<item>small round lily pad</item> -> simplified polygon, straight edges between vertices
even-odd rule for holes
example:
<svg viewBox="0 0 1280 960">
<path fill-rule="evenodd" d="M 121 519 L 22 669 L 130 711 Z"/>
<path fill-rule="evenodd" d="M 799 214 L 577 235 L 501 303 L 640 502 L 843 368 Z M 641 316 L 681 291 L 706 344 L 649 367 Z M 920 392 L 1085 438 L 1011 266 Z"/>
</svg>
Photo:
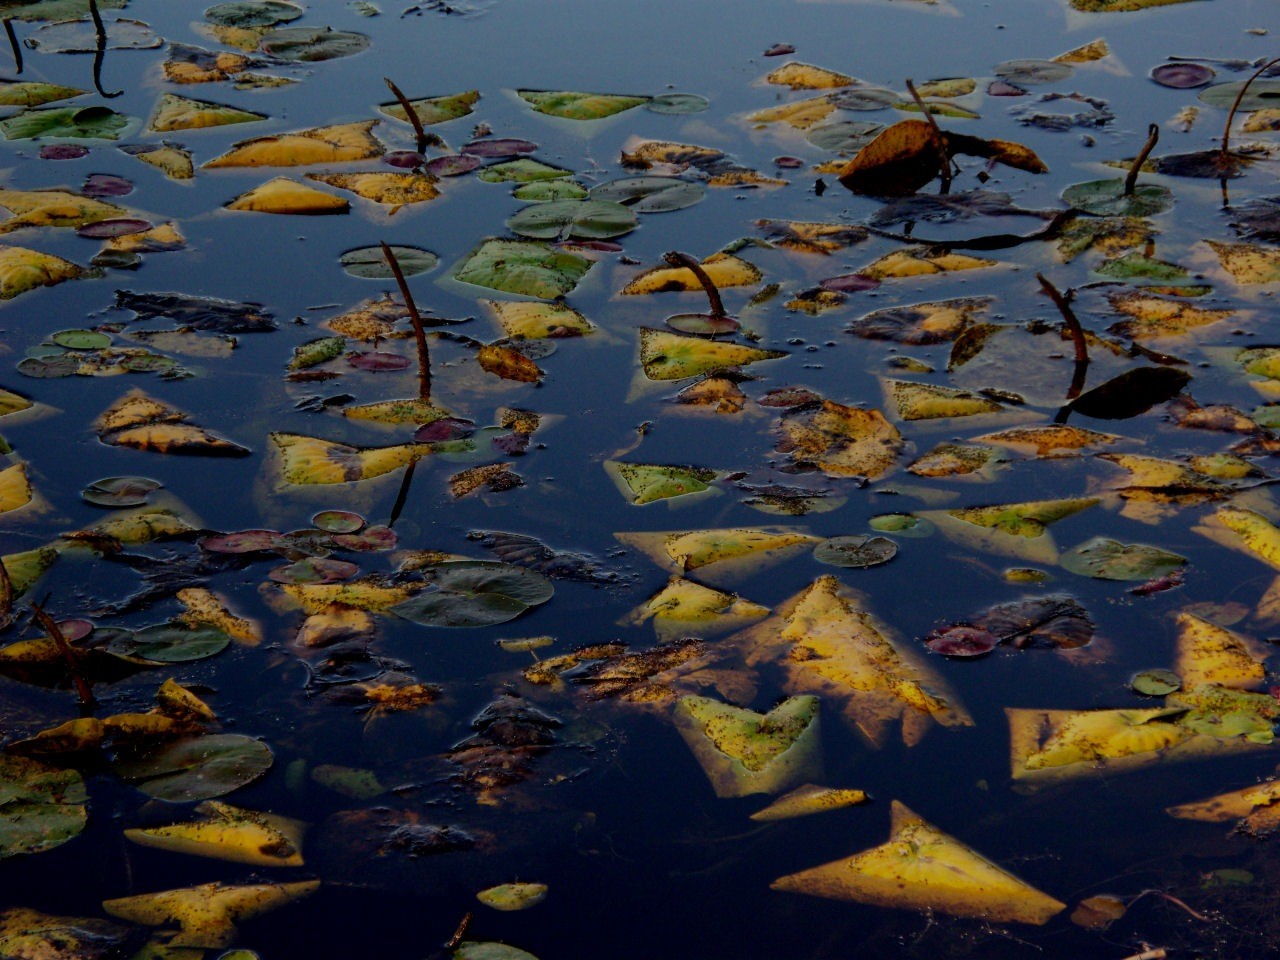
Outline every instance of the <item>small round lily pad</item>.
<svg viewBox="0 0 1280 960">
<path fill-rule="evenodd" d="M 1146 581 L 1169 574 L 1185 565 L 1187 561 L 1185 557 L 1147 545 L 1122 543 L 1105 537 L 1096 537 L 1062 554 L 1060 564 L 1070 572 L 1098 579 L 1125 581 Z"/>
<path fill-rule="evenodd" d="M 1153 669 L 1136 673 L 1130 680 L 1130 687 L 1137 693 L 1147 696 L 1163 696 L 1181 689 L 1181 680 L 1174 671 L 1166 669 Z"/>
<path fill-rule="evenodd" d="M 211 626 L 190 627 L 182 624 L 168 623 L 150 626 L 136 631 L 125 631 L 102 648 L 115 655 L 158 663 L 175 663 L 201 660 L 222 652 L 230 644 L 230 636 Z"/>
<path fill-rule="evenodd" d="M 350 511 L 336 510 L 326 510 L 315 514 L 311 519 L 312 524 L 319 529 L 329 533 L 340 534 L 354 533 L 365 526 L 367 520 L 359 514 Z"/>
<path fill-rule="evenodd" d="M 856 535 L 831 537 L 816 546 L 813 552 L 814 559 L 829 565 L 847 568 L 863 569 L 886 563 L 893 559 L 898 551 L 897 543 L 885 537 L 877 536 Z"/>
<path fill-rule="evenodd" d="M 187 738 L 164 745 L 144 755 L 117 762 L 114 770 L 121 778 L 132 782 L 150 797 L 176 803 L 190 803 L 224 795 L 259 778 L 271 767 L 273 756 L 267 745 L 251 737 L 237 734 L 217 734 Z"/>
<path fill-rule="evenodd" d="M 162 486 L 160 482 L 149 478 L 127 476 L 104 478 L 93 482 L 81 491 L 81 498 L 92 505 L 113 508 L 140 506 L 146 504 L 150 494 Z"/>
<path fill-rule="evenodd" d="M 86 351 L 102 349 L 111 346 L 112 338 L 108 335 L 97 331 L 86 329 L 69 329 L 56 332 L 50 336 L 50 340 L 57 345 L 72 350 L 81 350 Z"/>
<path fill-rule="evenodd" d="M 655 96 L 648 100 L 644 105 L 646 109 L 659 114 L 681 115 L 697 113 L 707 110 L 711 102 L 705 97 L 697 94 L 679 93 L 668 93 Z"/>
<path fill-rule="evenodd" d="M 1176 89 L 1189 89 L 1206 85 L 1216 76 L 1213 69 L 1204 64 L 1188 62 L 1172 62 L 1159 65 L 1150 71 L 1149 76 L 1157 84 Z"/>
<path fill-rule="evenodd" d="M 380 246 L 368 246 L 347 251 L 338 259 L 346 273 L 359 278 L 384 280 L 395 277 Z M 437 255 L 424 249 L 407 246 L 390 246 L 391 251 L 405 277 L 420 274 L 434 269 L 438 263 Z"/>
<path fill-rule="evenodd" d="M 431 578 L 430 586 L 407 600 L 392 607 L 391 611 L 408 620 L 426 626 L 453 627 L 478 627 L 503 623 L 550 599 L 554 593 L 554 586 L 547 578 L 530 569 L 496 561 L 457 561 L 437 565 L 428 571 Z"/>
<path fill-rule="evenodd" d="M 912 537 L 928 537 L 934 533 L 935 527 L 931 521 L 908 514 L 883 514 L 870 519 L 869 526 L 876 531 L 884 533 L 896 533 L 901 536 Z"/>
<path fill-rule="evenodd" d="M 262 52 L 286 61 L 305 62 L 318 62 L 350 56 L 363 51 L 370 45 L 369 37 L 356 32 L 335 30 L 325 27 L 285 27 L 271 31 L 263 38 L 259 46 Z"/>
</svg>

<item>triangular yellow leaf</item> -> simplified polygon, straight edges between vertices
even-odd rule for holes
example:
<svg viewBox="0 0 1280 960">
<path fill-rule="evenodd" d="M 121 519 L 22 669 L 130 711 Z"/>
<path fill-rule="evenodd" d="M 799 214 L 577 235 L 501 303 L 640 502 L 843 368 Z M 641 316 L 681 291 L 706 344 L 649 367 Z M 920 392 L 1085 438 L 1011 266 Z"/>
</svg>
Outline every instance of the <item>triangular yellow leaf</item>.
<svg viewBox="0 0 1280 960">
<path fill-rule="evenodd" d="M 125 829 L 124 834 L 128 839 L 141 845 L 181 853 L 259 866 L 295 867 L 303 864 L 301 849 L 305 823 L 275 814 L 253 811 L 214 801 L 207 801 L 194 808 L 201 820 L 150 828 Z"/>
<path fill-rule="evenodd" d="M 372 133 L 372 129 L 379 121 L 373 120 L 310 129 L 293 133 L 257 138 L 238 143 L 228 152 L 204 164 L 204 168 L 271 166 L 295 166 L 322 163 L 337 163 L 368 159 L 381 155 L 385 149 Z"/>
<path fill-rule="evenodd" d="M 242 920 L 251 918 L 309 895 L 319 888 L 321 881 L 304 881 L 287 884 L 261 884 L 234 886 L 212 883 L 104 901 L 103 908 L 112 916 L 148 926 L 164 927 L 177 926 L 182 929 L 166 943 L 171 947 L 221 948 L 231 944 L 236 932 L 235 925 Z"/>
<path fill-rule="evenodd" d="M 331 484 L 356 482 L 377 477 L 405 466 L 432 452 L 431 444 L 407 443 L 384 447 L 357 448 L 343 443 L 299 435 L 275 432 L 269 435 L 282 456 L 282 474 L 285 481 L 294 484 Z"/>
<path fill-rule="evenodd" d="M 310 215 L 347 213 L 349 209 L 349 203 L 346 199 L 315 189 L 288 177 L 277 177 L 241 195 L 225 205 L 228 210 L 261 212 L 265 213 Z"/>
</svg>

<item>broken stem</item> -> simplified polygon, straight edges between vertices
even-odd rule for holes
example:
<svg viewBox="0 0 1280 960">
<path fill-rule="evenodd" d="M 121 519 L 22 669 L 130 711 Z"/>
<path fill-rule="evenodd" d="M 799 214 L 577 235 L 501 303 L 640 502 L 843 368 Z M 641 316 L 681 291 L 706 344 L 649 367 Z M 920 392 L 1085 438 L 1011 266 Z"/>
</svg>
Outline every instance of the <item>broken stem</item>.
<svg viewBox="0 0 1280 960">
<path fill-rule="evenodd" d="M 67 664 L 69 673 L 76 690 L 82 711 L 91 712 L 96 703 L 89 685 L 80 673 L 74 652 L 56 623 L 38 604 L 31 602 L 31 608 L 35 618 L 62 655 Z"/>
<path fill-rule="evenodd" d="M 384 81 L 404 110 L 415 131 L 417 152 L 421 154 L 425 152 L 427 146 L 428 138 L 420 119 L 412 105 L 405 95 L 391 79 L 384 77 Z"/>
<path fill-rule="evenodd" d="M 947 148 L 945 136 L 938 126 L 932 114 L 914 86 L 912 78 L 907 78 L 905 82 L 907 89 L 922 112 L 930 128 L 932 141 L 939 157 L 939 171 L 942 181 L 940 191 L 942 195 L 948 194 L 951 182 L 951 159 Z"/>
<path fill-rule="evenodd" d="M 687 268 L 692 272 L 702 286 L 708 297 L 709 303 L 709 312 L 713 317 L 722 318 L 727 316 L 720 294 L 714 283 L 696 258 L 679 251 L 671 251 L 663 255 L 665 262 L 673 266 Z"/>
<path fill-rule="evenodd" d="M 1139 153 L 1130 167 L 1124 182 L 1123 196 L 1132 196 L 1136 187 L 1137 179 L 1143 165 L 1158 142 L 1159 136 L 1159 126 L 1153 123 L 1149 125 L 1147 139 Z"/>
<path fill-rule="evenodd" d="M 107 39 L 106 29 L 97 4 L 97 0 L 89 0 L 89 8 L 95 29 L 96 41 L 95 55 L 93 66 L 93 79 L 95 87 L 99 94 L 105 98 L 114 98 L 122 95 L 123 91 L 108 92 L 104 90 L 101 81 L 101 70 L 105 54 Z"/>
<path fill-rule="evenodd" d="M 384 241 L 380 241 L 381 250 L 390 267 L 399 287 L 403 299 L 409 312 L 417 347 L 419 371 L 419 398 L 425 403 L 430 403 L 431 381 L 429 351 L 423 321 L 417 309 L 397 259 L 390 248 Z"/>
<path fill-rule="evenodd" d="M 1166 960 L 1168 955 L 1165 948 L 1149 948 L 1125 958 L 1123 960 Z"/>
<path fill-rule="evenodd" d="M 4 18 L 4 24 L 5 30 L 8 37 L 15 64 L 15 70 L 16 74 L 21 75 L 23 68 L 23 58 L 20 45 L 13 26 L 11 18 Z"/>
<path fill-rule="evenodd" d="M 1251 84 L 1270 68 L 1280 62 L 1280 57 L 1269 60 L 1265 63 L 1245 81 L 1234 100 L 1226 118 L 1220 151 L 1220 155 L 1225 158 L 1229 152 L 1229 136 L 1234 117 Z"/>
<path fill-rule="evenodd" d="M 457 947 L 462 941 L 472 918 L 472 914 L 469 910 L 463 917 L 453 934 L 444 946 L 445 950 L 451 950 Z"/>
<path fill-rule="evenodd" d="M 1041 274 L 1036 273 L 1042 289 L 1053 301 L 1064 319 L 1075 349 L 1073 377 L 1065 398 L 1068 403 L 1078 397 L 1083 389 L 1089 358 L 1085 334 L 1081 325 L 1070 306 L 1070 290 L 1065 296 Z"/>
<path fill-rule="evenodd" d="M 407 501 L 408 494 L 412 483 L 418 459 L 411 459 L 407 466 L 389 516 L 387 526 L 392 528 L 399 518 Z"/>
<path fill-rule="evenodd" d="M 1130 907 L 1140 899 L 1148 895 L 1159 897 L 1181 908 L 1194 918 L 1203 922 L 1212 922 L 1212 918 L 1197 911 L 1177 897 L 1160 890 L 1152 888 L 1141 891 L 1129 903 Z"/>
</svg>

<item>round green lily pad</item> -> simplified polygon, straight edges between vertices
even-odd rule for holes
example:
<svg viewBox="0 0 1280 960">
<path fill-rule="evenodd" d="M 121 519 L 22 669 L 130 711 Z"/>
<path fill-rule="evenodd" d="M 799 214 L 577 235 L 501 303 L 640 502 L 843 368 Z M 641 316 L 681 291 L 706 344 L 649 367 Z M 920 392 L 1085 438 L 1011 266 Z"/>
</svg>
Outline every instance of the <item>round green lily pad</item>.
<svg viewBox="0 0 1280 960">
<path fill-rule="evenodd" d="M 581 200 L 588 197 L 588 190 L 573 180 L 553 179 L 555 180 L 542 180 L 526 183 L 515 189 L 512 194 L 515 199 L 527 202 L 539 203 L 566 200 Z"/>
<path fill-rule="evenodd" d="M 530 569 L 496 561 L 458 561 L 440 564 L 430 569 L 431 582 L 428 587 L 411 598 L 392 607 L 390 611 L 410 621 L 426 626 L 453 627 L 478 627 L 504 623 L 551 599 L 555 588 L 547 578 Z"/>
<path fill-rule="evenodd" d="M 838 567 L 862 569 L 886 563 L 894 558 L 898 551 L 898 545 L 886 537 L 857 535 L 859 536 L 840 536 L 829 538 L 816 546 L 813 552 L 814 558 L 820 562 Z"/>
<path fill-rule="evenodd" d="M 1238 110 L 1249 112 L 1263 108 L 1280 106 L 1280 78 L 1265 79 L 1261 78 L 1252 82 L 1240 103 Z M 1202 102 L 1223 109 L 1230 109 L 1246 81 L 1233 81 L 1208 87 L 1199 94 L 1199 98 Z"/>
<path fill-rule="evenodd" d="M 525 207 L 506 221 L 508 227 L 517 234 L 536 239 L 551 239 L 575 237 L 581 239 L 607 239 L 623 235 L 632 231 L 637 223 L 636 213 L 619 203 L 600 200 L 562 200 L 535 204 Z"/>
<path fill-rule="evenodd" d="M 304 11 L 301 7 L 279 0 L 233 0 L 233 2 L 220 3 L 205 10 L 204 16 L 207 21 L 216 25 L 241 28 L 249 28 L 273 25 L 292 21 L 301 17 Z"/>
<path fill-rule="evenodd" d="M 1096 537 L 1062 554 L 1059 564 L 1069 571 L 1084 576 L 1100 579 L 1127 581 L 1144 581 L 1164 576 L 1185 565 L 1187 561 L 1185 557 L 1143 544 L 1126 544 L 1104 537 Z"/>
<path fill-rule="evenodd" d="M 637 213 L 656 213 L 673 211 L 686 208 L 700 202 L 706 196 L 706 188 L 698 183 L 670 177 L 652 176 L 637 176 L 617 179 L 594 187 L 590 192 L 591 199 L 624 204 Z"/>
<path fill-rule="evenodd" d="M 187 662 L 208 658 L 221 652 L 230 644 L 230 636 L 211 626 L 191 627 L 179 624 L 167 623 L 154 625 L 135 631 L 126 631 L 103 648 L 114 655 L 154 662 L 168 663 Z"/>
<path fill-rule="evenodd" d="M 1152 669 L 1136 673 L 1130 680 L 1130 687 L 1137 693 L 1147 696 L 1163 696 L 1181 689 L 1182 683 L 1177 674 L 1171 670 L 1165 669 Z"/>
<path fill-rule="evenodd" d="M 81 832 L 87 820 L 87 794 L 81 774 L 72 769 L 60 769 L 20 756 L 0 755 L 0 858 L 41 852 L 63 844 Z"/>
<path fill-rule="evenodd" d="M 684 93 L 669 93 L 653 97 L 644 105 L 646 109 L 659 114 L 678 115 L 692 114 L 704 111 L 709 108 L 710 102 L 706 97 L 700 95 Z"/>
<path fill-rule="evenodd" d="M 192 737 L 165 744 L 142 756 L 116 761 L 115 771 L 122 779 L 133 782 L 142 791 L 153 798 L 178 803 L 189 803 L 225 795 L 259 778 L 271 767 L 274 758 L 267 745 L 251 737 L 237 734 L 218 734 Z"/>
<path fill-rule="evenodd" d="M 342 534 L 354 533 L 365 526 L 367 520 L 359 514 L 350 511 L 338 510 L 326 510 L 313 515 L 311 523 L 319 529 L 329 533 Z"/>
<path fill-rule="evenodd" d="M 260 47 L 262 52 L 286 61 L 305 62 L 318 62 L 350 56 L 363 51 L 369 46 L 370 41 L 367 36 L 356 32 L 333 30 L 326 27 L 284 27 L 270 32 L 261 40 Z"/>
<path fill-rule="evenodd" d="M 161 483 L 150 478 L 125 476 L 105 478 L 93 482 L 82 490 L 81 495 L 86 502 L 98 506 L 114 508 L 140 506 L 146 503 L 150 494 L 161 487 Z"/>
<path fill-rule="evenodd" d="M 1124 195 L 1124 179 L 1109 179 L 1075 184 L 1063 190 L 1062 199 L 1071 206 L 1084 212 L 1100 216 L 1121 216 L 1144 217 L 1164 212 L 1174 206 L 1171 192 L 1163 186 L 1139 183 L 1131 195 Z"/>
<path fill-rule="evenodd" d="M 871 518 L 868 523 L 871 528 L 881 533 L 896 533 L 902 536 L 911 537 L 927 537 L 932 535 L 936 528 L 931 521 L 908 514 L 885 514 Z"/>
<path fill-rule="evenodd" d="M 370 246 L 350 250 L 342 254 L 339 260 L 347 274 L 360 278 L 384 280 L 395 277 L 380 246 Z M 404 276 L 411 276 L 429 271 L 437 266 L 438 258 L 435 253 L 416 247 L 394 245 L 390 248 Z"/>
</svg>

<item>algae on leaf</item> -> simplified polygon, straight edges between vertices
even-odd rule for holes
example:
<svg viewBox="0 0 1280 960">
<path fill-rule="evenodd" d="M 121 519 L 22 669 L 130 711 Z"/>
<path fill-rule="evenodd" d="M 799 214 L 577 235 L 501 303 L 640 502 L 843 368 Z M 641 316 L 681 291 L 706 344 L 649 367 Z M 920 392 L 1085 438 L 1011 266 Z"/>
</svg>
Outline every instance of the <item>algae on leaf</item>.
<svg viewBox="0 0 1280 960">
<path fill-rule="evenodd" d="M 646 103 L 650 98 L 643 96 L 632 96 L 562 91 L 542 91 L 525 89 L 516 91 L 519 97 L 531 105 L 535 111 L 551 116 L 580 121 L 606 118 Z"/>
</svg>

